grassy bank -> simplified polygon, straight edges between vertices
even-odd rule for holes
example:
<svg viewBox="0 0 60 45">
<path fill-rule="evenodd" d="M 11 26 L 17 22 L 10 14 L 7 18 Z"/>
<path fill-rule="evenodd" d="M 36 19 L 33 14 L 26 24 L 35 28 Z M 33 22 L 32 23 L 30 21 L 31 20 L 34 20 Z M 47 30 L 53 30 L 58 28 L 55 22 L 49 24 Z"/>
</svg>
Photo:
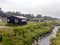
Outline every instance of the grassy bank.
<svg viewBox="0 0 60 45">
<path fill-rule="evenodd" d="M 4 23 L 3 21 L 3 25 L 5 26 L 9 26 L 11 28 L 1 28 L 0 31 L 0 44 L 3 45 L 30 45 L 35 41 L 33 40 L 38 40 L 39 36 L 40 38 L 41 36 L 46 34 L 50 32 L 56 23 L 57 22 L 40 22 L 42 23 L 36 22 L 28 22 L 28 24 L 23 26 L 16 25 Z M 1 24 L 2 26 L 2 23 Z M 2 37 L 2 38 L 1 39 L 1 37 Z"/>
<path fill-rule="evenodd" d="M 56 38 L 52 38 L 51 41 L 51 45 L 60 45 L 60 28 L 57 33 Z"/>
</svg>

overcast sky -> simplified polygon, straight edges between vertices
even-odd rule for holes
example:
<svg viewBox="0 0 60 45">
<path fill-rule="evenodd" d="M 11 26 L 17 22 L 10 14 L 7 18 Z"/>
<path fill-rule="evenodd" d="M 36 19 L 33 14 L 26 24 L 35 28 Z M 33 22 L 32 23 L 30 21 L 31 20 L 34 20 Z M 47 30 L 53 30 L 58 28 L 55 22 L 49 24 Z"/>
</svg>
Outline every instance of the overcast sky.
<svg viewBox="0 0 60 45">
<path fill-rule="evenodd" d="M 22 13 L 31 13 L 32 14 L 33 13 L 35 15 L 40 14 L 44 16 L 45 15 L 54 17 L 58 17 L 59 19 L 60 15 L 60 0 L 0 0 L 0 6 L 2 9 L 2 10 L 6 12 L 7 11 L 20 11 Z"/>
</svg>

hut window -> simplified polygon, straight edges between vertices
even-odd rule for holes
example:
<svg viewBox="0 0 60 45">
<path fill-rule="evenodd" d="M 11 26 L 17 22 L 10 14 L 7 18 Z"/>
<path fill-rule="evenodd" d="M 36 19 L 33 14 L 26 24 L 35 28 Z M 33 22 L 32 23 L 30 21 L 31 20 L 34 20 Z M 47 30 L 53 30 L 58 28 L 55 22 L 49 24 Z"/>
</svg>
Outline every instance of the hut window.
<svg viewBox="0 0 60 45">
<path fill-rule="evenodd" d="M 22 21 L 26 21 L 26 19 L 22 19 Z"/>
<path fill-rule="evenodd" d="M 8 18 L 7 21 L 10 21 Z"/>
<path fill-rule="evenodd" d="M 15 19 L 15 22 L 18 22 L 18 19 Z"/>
</svg>

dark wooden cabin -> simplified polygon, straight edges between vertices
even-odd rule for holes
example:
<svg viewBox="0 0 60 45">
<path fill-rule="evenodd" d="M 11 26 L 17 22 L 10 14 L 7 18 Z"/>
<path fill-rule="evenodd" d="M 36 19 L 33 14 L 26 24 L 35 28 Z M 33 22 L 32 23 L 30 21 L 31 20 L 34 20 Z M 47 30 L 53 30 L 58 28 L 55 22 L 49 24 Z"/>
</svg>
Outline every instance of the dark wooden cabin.
<svg viewBox="0 0 60 45">
<path fill-rule="evenodd" d="M 27 18 L 22 16 L 11 16 L 7 18 L 7 22 L 10 23 L 21 25 L 23 25 L 27 24 Z"/>
</svg>

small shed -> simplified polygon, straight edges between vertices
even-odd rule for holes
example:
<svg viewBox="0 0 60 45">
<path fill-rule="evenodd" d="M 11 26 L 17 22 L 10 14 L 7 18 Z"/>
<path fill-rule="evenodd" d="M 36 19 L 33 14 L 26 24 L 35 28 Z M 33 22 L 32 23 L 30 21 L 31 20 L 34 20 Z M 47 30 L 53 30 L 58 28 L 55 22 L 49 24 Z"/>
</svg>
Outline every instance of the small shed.
<svg viewBox="0 0 60 45">
<path fill-rule="evenodd" d="M 11 16 L 7 18 L 7 22 L 10 23 L 16 24 L 23 25 L 27 24 L 27 18 L 23 16 Z"/>
<path fill-rule="evenodd" d="M 43 22 L 44 21 L 43 18 L 33 18 L 31 19 L 30 20 L 30 21 L 39 22 Z"/>
</svg>

